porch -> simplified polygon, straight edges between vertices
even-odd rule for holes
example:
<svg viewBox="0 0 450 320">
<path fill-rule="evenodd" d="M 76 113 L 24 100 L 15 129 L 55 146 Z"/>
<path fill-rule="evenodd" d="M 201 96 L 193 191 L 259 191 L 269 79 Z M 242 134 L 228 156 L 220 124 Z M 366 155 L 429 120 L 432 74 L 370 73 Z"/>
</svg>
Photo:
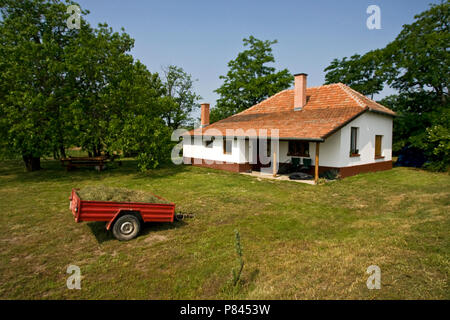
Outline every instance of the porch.
<svg viewBox="0 0 450 320">
<path fill-rule="evenodd" d="M 258 179 L 259 180 L 266 179 L 282 181 L 291 181 L 313 185 L 317 183 L 313 180 L 293 180 L 289 178 L 289 174 L 276 174 L 275 176 L 272 174 L 262 173 L 259 171 L 253 171 L 249 172 L 240 172 L 241 174 L 254 177 Z"/>
<path fill-rule="evenodd" d="M 299 172 L 313 175 L 315 184 L 319 178 L 319 162 L 320 142 L 318 141 L 291 139 L 273 140 L 258 139 L 244 147 L 248 150 L 249 163 L 251 164 L 251 173 L 247 172 L 247 174 L 257 175 L 260 174 L 265 178 L 269 175 L 275 178 L 279 177 L 282 180 L 289 180 L 289 173 Z"/>
</svg>

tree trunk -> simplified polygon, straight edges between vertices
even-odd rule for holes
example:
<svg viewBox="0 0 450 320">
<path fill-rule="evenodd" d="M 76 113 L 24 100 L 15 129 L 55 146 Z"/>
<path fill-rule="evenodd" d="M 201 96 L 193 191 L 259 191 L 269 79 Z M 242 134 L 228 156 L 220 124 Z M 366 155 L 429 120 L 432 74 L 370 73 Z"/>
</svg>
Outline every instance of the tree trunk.
<svg viewBox="0 0 450 320">
<path fill-rule="evenodd" d="M 102 148 L 102 146 L 100 142 L 97 146 L 97 151 L 98 155 L 96 156 L 101 156 Z"/>
<path fill-rule="evenodd" d="M 66 158 L 66 154 L 64 145 L 61 144 L 59 148 L 59 151 L 61 158 Z"/>
<path fill-rule="evenodd" d="M 101 144 L 97 144 L 99 145 L 94 145 L 93 150 L 93 155 L 94 157 L 98 157 L 101 156 Z"/>
<path fill-rule="evenodd" d="M 23 160 L 25 164 L 26 168 L 26 169 L 28 172 L 40 170 L 41 169 L 40 162 L 40 157 L 35 157 L 27 155 L 23 155 Z"/>
</svg>

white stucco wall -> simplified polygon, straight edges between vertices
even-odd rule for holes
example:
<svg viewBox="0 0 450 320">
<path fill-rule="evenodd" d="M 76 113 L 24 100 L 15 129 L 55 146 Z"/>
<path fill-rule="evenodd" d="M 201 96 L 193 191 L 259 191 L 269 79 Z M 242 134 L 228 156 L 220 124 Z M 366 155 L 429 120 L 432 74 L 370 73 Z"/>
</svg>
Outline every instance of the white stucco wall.
<svg viewBox="0 0 450 320">
<path fill-rule="evenodd" d="M 384 161 L 392 160 L 392 140 L 393 118 L 389 116 L 384 115 L 371 112 L 366 112 L 351 122 L 341 129 L 341 144 L 342 146 L 340 154 L 340 167 L 352 166 Z M 351 127 L 359 127 L 357 146 L 360 156 L 358 157 L 349 157 L 350 143 Z M 383 135 L 381 148 L 383 159 L 375 159 L 375 135 Z"/>
<path fill-rule="evenodd" d="M 352 121 L 348 124 L 329 137 L 324 142 L 320 144 L 319 157 L 319 163 L 321 166 L 334 167 L 345 167 L 392 160 L 392 140 L 393 118 L 389 116 L 371 112 L 366 112 Z M 360 157 L 350 157 L 351 131 L 351 127 L 358 127 L 357 147 Z M 375 135 L 382 135 L 382 155 L 385 158 L 379 159 L 375 159 Z M 310 143 L 310 153 L 313 165 L 315 163 L 315 143 Z"/>
<path fill-rule="evenodd" d="M 236 163 L 243 163 L 248 162 L 246 158 L 246 150 L 245 146 L 246 142 L 240 139 L 234 139 L 232 145 L 232 150 L 231 154 L 223 154 L 223 139 L 216 138 L 213 143 L 212 148 L 205 147 L 202 137 L 196 136 L 192 140 L 188 138 L 183 140 L 183 157 L 197 158 L 206 160 L 227 162 Z"/>
<path fill-rule="evenodd" d="M 342 144 L 341 134 L 341 130 L 339 130 L 329 137 L 322 143 L 320 143 L 319 148 L 319 166 L 335 167 L 339 167 L 341 162 L 340 159 L 343 147 L 344 149 L 346 144 Z M 310 146 L 310 156 L 312 160 L 312 164 L 315 165 L 316 143 L 311 141 Z M 348 158 L 348 150 L 346 155 Z M 350 145 L 347 149 L 350 150 Z"/>
</svg>

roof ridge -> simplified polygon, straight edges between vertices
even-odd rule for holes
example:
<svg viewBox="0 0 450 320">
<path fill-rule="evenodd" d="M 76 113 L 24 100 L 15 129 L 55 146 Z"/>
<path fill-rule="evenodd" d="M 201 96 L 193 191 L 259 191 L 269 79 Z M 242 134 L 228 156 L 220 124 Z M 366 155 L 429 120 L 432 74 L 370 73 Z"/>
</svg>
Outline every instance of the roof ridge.
<svg viewBox="0 0 450 320">
<path fill-rule="evenodd" d="M 332 83 L 328 84 L 326 84 L 315 86 L 305 88 L 307 89 L 318 89 L 323 87 L 334 86 L 339 85 L 339 83 Z M 286 89 L 282 91 L 294 91 L 294 88 L 290 88 L 292 89 Z"/>
<path fill-rule="evenodd" d="M 269 101 L 279 95 L 285 92 L 292 91 L 294 91 L 294 89 L 285 89 L 275 94 L 256 104 L 240 112 L 233 115 L 231 116 L 239 115 L 237 114 L 243 113 L 252 109 L 256 107 L 265 102 Z M 339 83 L 331 83 L 333 84 L 328 84 L 317 86 L 311 87 L 307 87 L 307 89 L 318 89 L 323 87 L 334 86 L 339 85 Z"/>
<path fill-rule="evenodd" d="M 352 89 L 341 83 L 330 83 L 332 84 L 327 84 L 311 87 L 307 87 L 307 89 L 319 89 L 325 87 L 334 86 L 338 86 L 344 89 L 344 91 L 352 97 L 360 106 L 365 107 L 367 106 L 356 96 L 350 92 L 346 91 L 345 88 L 346 87 L 350 89 Z M 279 95 L 285 92 L 292 91 L 294 91 L 294 89 L 285 89 L 275 94 L 256 104 L 242 111 L 231 116 L 232 117 L 250 110 L 257 107 L 261 104 L 265 102 L 267 102 Z"/>
<path fill-rule="evenodd" d="M 360 106 L 364 108 L 368 107 L 367 106 L 355 93 L 353 89 L 352 89 L 348 86 L 340 82 L 336 84 L 345 92 Z"/>
<path fill-rule="evenodd" d="M 325 84 L 317 86 L 311 87 L 307 87 L 307 89 L 318 89 L 323 87 L 334 86 L 339 84 L 337 83 L 332 83 L 330 84 Z"/>
<path fill-rule="evenodd" d="M 291 90 L 293 89 L 285 89 L 273 95 L 258 103 L 240 112 L 233 115 L 231 116 L 235 116 L 239 114 L 243 113 L 252 109 L 258 106 L 263 103 L 268 101 L 283 93 L 287 91 Z"/>
<path fill-rule="evenodd" d="M 384 108 L 385 109 L 390 109 L 380 104 L 374 100 L 365 96 L 361 93 L 355 90 L 350 88 L 350 89 L 354 91 L 358 94 L 364 96 L 364 98 L 375 104 L 380 107 Z"/>
</svg>

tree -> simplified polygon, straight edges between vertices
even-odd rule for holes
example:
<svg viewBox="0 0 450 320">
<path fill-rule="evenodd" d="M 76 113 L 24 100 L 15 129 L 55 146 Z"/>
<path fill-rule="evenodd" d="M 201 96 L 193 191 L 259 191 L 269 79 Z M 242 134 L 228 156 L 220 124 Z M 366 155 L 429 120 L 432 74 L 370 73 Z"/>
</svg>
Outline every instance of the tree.
<svg viewBox="0 0 450 320">
<path fill-rule="evenodd" d="M 0 26 L 0 104 L 1 123 L 0 138 L 5 141 L 4 152 L 12 154 L 21 154 L 28 171 L 40 169 L 40 157 L 53 151 L 62 145 L 62 133 L 60 129 L 65 118 L 61 116 L 65 107 L 70 102 L 66 94 L 70 89 L 70 84 L 66 81 L 65 62 L 65 49 L 80 31 L 66 28 L 66 21 L 69 16 L 66 12 L 67 6 L 61 2 L 38 0 L 26 0 L 22 1 L 2 0 L 0 8 L 1 17 Z M 83 24 L 80 32 L 84 30 Z"/>
<path fill-rule="evenodd" d="M 383 51 L 384 56 L 383 69 L 387 76 L 387 83 L 399 91 L 398 102 L 394 109 L 398 110 L 399 117 L 395 121 L 394 127 L 400 127 L 404 131 L 397 141 L 397 148 L 406 145 L 411 145 L 424 151 L 429 160 L 428 167 L 438 170 L 446 170 L 450 165 L 449 150 L 444 150 L 450 146 L 448 132 L 450 109 L 448 101 L 448 94 L 450 67 L 450 54 L 449 50 L 450 36 L 449 20 L 450 6 L 450 1 L 437 5 L 431 5 L 429 9 L 415 16 L 415 21 L 409 25 L 404 25 L 399 35 Z"/>
<path fill-rule="evenodd" d="M 450 7 L 450 0 L 438 5 L 431 5 L 429 10 L 415 16 L 416 21 L 409 25 L 404 25 L 402 30 L 395 40 L 390 43 L 384 48 L 368 52 L 364 55 L 355 54 L 349 59 L 334 59 L 324 71 L 326 71 L 326 83 L 342 82 L 366 95 L 372 95 L 382 90 L 385 84 L 390 85 L 401 93 L 423 92 L 433 92 L 438 95 L 442 105 L 447 102 L 450 67 L 450 55 L 449 51 L 450 35 L 449 21 Z"/>
<path fill-rule="evenodd" d="M 192 76 L 184 71 L 182 68 L 172 65 L 169 66 L 163 69 L 163 79 L 162 79 L 165 92 L 164 93 L 167 98 L 166 101 L 163 116 L 168 126 L 174 130 L 183 126 L 192 126 L 193 120 L 191 116 L 192 111 L 200 107 L 198 102 L 201 97 L 194 92 Z"/>
<path fill-rule="evenodd" d="M 439 97 L 441 105 L 446 105 L 448 98 L 448 94 L 450 67 L 450 54 L 449 50 L 450 36 L 450 0 L 438 5 L 431 5 L 429 9 L 415 16 L 416 21 L 409 25 L 404 25 L 402 30 L 395 40 L 389 44 L 383 51 L 384 56 L 383 63 L 383 71 L 387 73 L 388 77 L 388 84 L 402 92 L 410 93 L 411 92 L 430 91 L 435 93 Z"/>
<path fill-rule="evenodd" d="M 162 117 L 167 100 L 163 95 L 165 91 L 158 74 L 149 72 L 145 66 L 138 61 L 133 65 L 133 70 L 127 82 L 121 82 L 122 89 L 116 91 L 117 99 L 128 100 L 122 104 L 123 112 L 114 114 L 109 119 L 108 133 L 105 143 L 108 152 L 111 153 L 117 150 L 121 150 L 126 154 L 137 154 L 138 165 L 141 170 L 145 170 L 154 168 L 170 158 L 170 150 L 173 144 L 170 140 L 171 128 L 167 126 Z M 113 96 L 112 101 L 116 100 Z"/>
<path fill-rule="evenodd" d="M 429 147 L 427 148 L 428 156 L 431 161 L 427 165 L 430 169 L 438 171 L 445 171 L 449 169 L 450 161 L 450 114 L 449 109 L 445 109 L 445 117 L 440 117 L 432 126 L 426 129 L 426 141 Z"/>
<path fill-rule="evenodd" d="M 369 95 L 372 98 L 374 94 L 378 93 L 383 89 L 383 85 L 386 80 L 381 69 L 381 53 L 379 50 L 375 50 L 368 53 L 363 56 L 356 54 L 347 59 L 347 57 L 340 59 L 334 59 L 328 67 L 323 71 L 327 72 L 324 80 L 326 84 L 342 82 L 365 95 Z"/>
<path fill-rule="evenodd" d="M 227 117 L 244 110 L 289 87 L 293 81 L 293 77 L 286 69 L 276 72 L 276 68 L 266 65 L 275 62 L 271 46 L 278 41 L 263 41 L 251 36 L 247 39 L 243 39 L 244 45 L 247 49 L 239 53 L 235 60 L 231 60 L 228 64 L 229 70 L 226 76 L 220 76 L 224 81 L 223 85 L 215 91 L 220 97 L 217 101 L 216 107 L 211 110 L 211 121 L 213 122 Z"/>
<path fill-rule="evenodd" d="M 397 151 L 410 144 L 423 150 L 426 146 L 426 132 L 425 128 L 430 127 L 433 123 L 434 117 L 434 105 L 439 103 L 438 97 L 429 93 L 423 92 L 418 92 L 414 93 L 403 93 L 395 95 L 391 95 L 386 97 L 380 101 L 381 104 L 387 106 L 398 114 L 394 121 L 394 128 L 393 135 L 395 139 L 393 145 L 393 150 Z"/>
<path fill-rule="evenodd" d="M 449 114 L 448 91 L 450 68 L 450 54 L 449 50 L 450 36 L 449 24 L 450 0 L 437 5 L 431 5 L 429 9 L 415 16 L 415 21 L 409 25 L 404 25 L 399 35 L 384 48 L 372 51 L 362 56 L 354 55 L 349 59 L 333 60 L 329 67 L 325 68 L 327 82 L 342 82 L 367 95 L 379 92 L 386 84 L 398 90 L 398 94 L 387 97 L 380 102 L 385 105 L 392 108 L 398 115 L 394 121 L 394 139 L 393 150 L 398 151 L 407 144 L 420 149 L 427 155 L 431 162 L 430 167 L 443 170 L 449 166 L 450 160 L 443 151 L 448 145 L 448 133 L 445 129 L 448 124 L 445 120 Z"/>
<path fill-rule="evenodd" d="M 76 135 L 77 144 L 93 156 L 98 156 L 109 147 L 108 143 L 110 134 L 110 121 L 115 116 L 120 116 L 127 113 L 132 102 L 135 97 L 130 95 L 134 85 L 133 78 L 136 71 L 133 58 L 128 52 L 132 49 L 134 42 L 128 34 L 115 32 L 105 24 L 101 24 L 95 29 L 91 29 L 87 32 L 80 34 L 68 49 L 68 72 L 73 83 L 73 94 L 71 107 L 74 131 Z"/>
<path fill-rule="evenodd" d="M 162 119 L 165 103 L 165 90 L 157 73 L 151 74 L 144 65 L 134 59 L 129 53 L 135 42 L 126 32 L 115 32 L 106 24 L 100 24 L 95 30 L 81 17 L 80 29 L 69 29 L 66 23 L 69 16 L 66 12 L 69 1 L 65 4 L 56 0 L 26 0 L 22 1 L 2 0 L 0 10 L 2 19 L 0 23 L 0 115 L 0 151 L 5 155 L 21 155 L 28 171 L 40 169 L 40 158 L 45 155 L 64 156 L 66 146 L 80 146 L 94 156 L 115 151 L 130 151 L 138 153 L 141 169 L 157 166 L 167 155 L 163 154 L 170 131 Z"/>
<path fill-rule="evenodd" d="M 138 164 L 140 169 L 144 170 L 155 167 L 167 158 L 170 153 L 166 152 L 167 140 L 170 136 L 170 131 L 162 119 L 165 108 L 165 89 L 157 73 L 151 73 L 140 61 L 135 61 L 129 53 L 135 42 L 125 32 L 119 33 L 115 32 L 105 24 L 100 24 L 98 28 L 78 38 L 79 42 L 74 44 L 73 64 L 73 72 L 79 94 L 72 106 L 74 117 L 75 128 L 78 136 L 78 143 L 93 156 L 97 156 L 104 152 L 110 154 L 117 151 L 122 151 L 126 154 L 136 154 L 138 158 Z"/>
</svg>

